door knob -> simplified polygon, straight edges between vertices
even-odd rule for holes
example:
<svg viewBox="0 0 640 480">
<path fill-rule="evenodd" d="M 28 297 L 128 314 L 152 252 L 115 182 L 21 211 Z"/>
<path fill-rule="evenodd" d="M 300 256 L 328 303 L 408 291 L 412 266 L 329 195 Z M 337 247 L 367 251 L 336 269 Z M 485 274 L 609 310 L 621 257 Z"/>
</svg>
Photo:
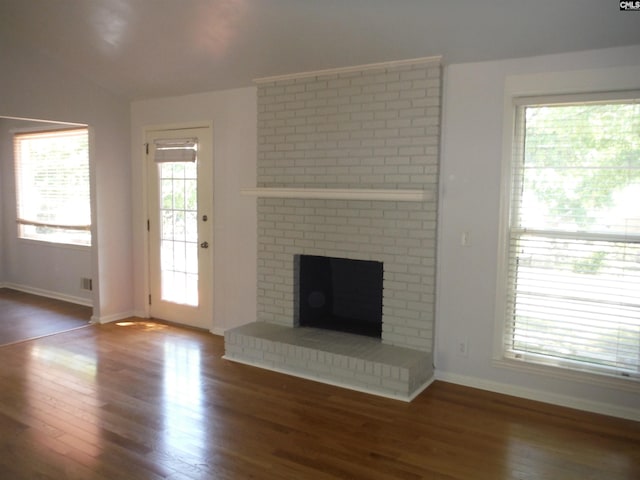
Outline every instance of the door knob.
<svg viewBox="0 0 640 480">
<path fill-rule="evenodd" d="M 205 249 L 209 247 L 209 245 L 207 241 L 205 241 L 200 244 L 200 247 Z"/>
</svg>

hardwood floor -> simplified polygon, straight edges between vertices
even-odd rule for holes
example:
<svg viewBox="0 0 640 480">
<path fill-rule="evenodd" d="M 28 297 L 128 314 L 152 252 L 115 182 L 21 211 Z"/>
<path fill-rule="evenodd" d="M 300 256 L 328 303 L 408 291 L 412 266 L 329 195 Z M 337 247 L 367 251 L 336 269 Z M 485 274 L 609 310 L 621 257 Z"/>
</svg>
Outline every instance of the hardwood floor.
<svg viewBox="0 0 640 480">
<path fill-rule="evenodd" d="M 4 345 L 57 333 L 86 326 L 90 320 L 93 308 L 49 298 L 34 295 L 7 288 L 0 288 L 0 345 Z"/>
<path fill-rule="evenodd" d="M 519 399 L 440 382 L 435 383 L 410 404 L 354 392 L 222 360 L 223 339 L 207 333 L 133 319 L 125 323 L 94 326 L 0 348 L 0 478 L 21 479 L 326 479 L 588 479 L 627 480 L 640 478 L 640 424 Z"/>
</svg>

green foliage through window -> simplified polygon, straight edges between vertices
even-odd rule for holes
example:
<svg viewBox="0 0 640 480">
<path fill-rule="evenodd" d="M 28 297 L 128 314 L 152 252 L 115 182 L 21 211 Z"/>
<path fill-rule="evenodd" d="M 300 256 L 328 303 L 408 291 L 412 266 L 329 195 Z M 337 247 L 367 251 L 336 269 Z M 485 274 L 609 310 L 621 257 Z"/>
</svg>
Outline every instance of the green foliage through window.
<svg viewBox="0 0 640 480">
<path fill-rule="evenodd" d="M 570 104 L 529 104 L 518 107 L 509 247 L 509 289 L 505 346 L 508 357 L 629 377 L 640 377 L 640 103 L 633 99 Z"/>
</svg>

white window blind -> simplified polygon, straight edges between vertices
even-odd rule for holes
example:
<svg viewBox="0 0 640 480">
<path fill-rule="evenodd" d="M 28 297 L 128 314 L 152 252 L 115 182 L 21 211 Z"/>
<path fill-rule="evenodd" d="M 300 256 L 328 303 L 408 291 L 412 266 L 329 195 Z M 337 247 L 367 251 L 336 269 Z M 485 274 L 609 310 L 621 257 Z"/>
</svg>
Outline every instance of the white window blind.
<svg viewBox="0 0 640 480">
<path fill-rule="evenodd" d="M 197 154 L 197 138 L 187 138 L 185 139 L 159 139 L 154 141 L 154 162 L 159 163 L 184 162 L 195 162 Z"/>
<path fill-rule="evenodd" d="M 627 98 L 585 101 L 547 101 L 540 103 L 533 99 L 522 99 L 518 102 L 513 159 L 508 255 L 507 306 L 503 343 L 506 357 L 526 361 L 640 379 L 640 105 L 635 94 Z"/>
<path fill-rule="evenodd" d="M 73 129 L 14 134 L 14 155 L 18 233 L 20 237 L 57 243 L 91 245 L 91 222 L 88 142 L 88 131 L 85 127 Z"/>
</svg>

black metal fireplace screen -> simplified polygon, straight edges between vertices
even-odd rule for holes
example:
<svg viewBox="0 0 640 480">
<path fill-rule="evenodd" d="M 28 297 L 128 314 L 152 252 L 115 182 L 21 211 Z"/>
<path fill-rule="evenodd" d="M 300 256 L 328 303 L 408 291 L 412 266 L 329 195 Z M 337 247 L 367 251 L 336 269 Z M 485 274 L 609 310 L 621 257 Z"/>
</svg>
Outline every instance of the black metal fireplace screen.
<svg viewBox="0 0 640 480">
<path fill-rule="evenodd" d="M 308 255 L 297 255 L 295 259 L 298 289 L 296 297 L 299 325 L 328 329 L 381 338 L 382 330 L 383 274 L 383 262 Z"/>
</svg>

